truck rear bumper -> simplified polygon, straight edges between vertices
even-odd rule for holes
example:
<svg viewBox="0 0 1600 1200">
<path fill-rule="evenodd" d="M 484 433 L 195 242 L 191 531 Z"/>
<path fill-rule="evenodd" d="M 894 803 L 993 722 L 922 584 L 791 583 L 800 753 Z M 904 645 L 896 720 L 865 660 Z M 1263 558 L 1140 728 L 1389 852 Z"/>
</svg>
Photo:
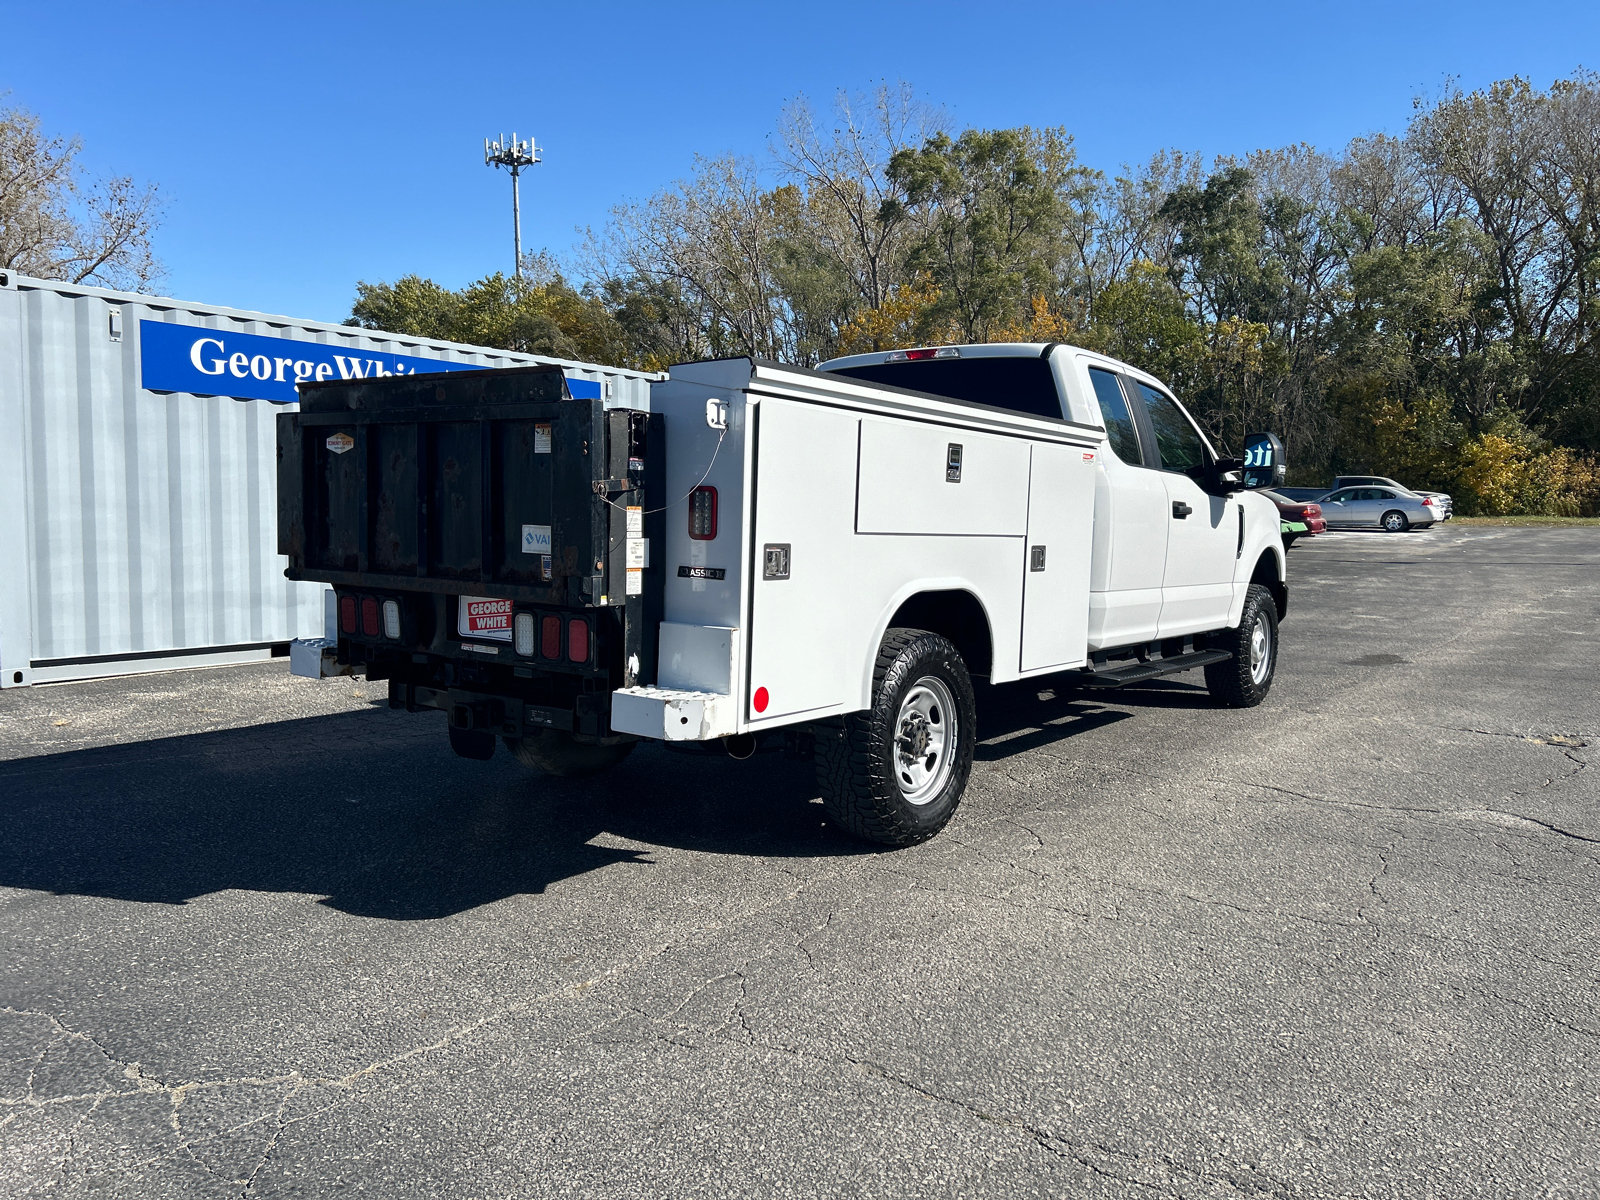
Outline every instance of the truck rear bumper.
<svg viewBox="0 0 1600 1200">
<path fill-rule="evenodd" d="M 716 693 L 649 687 L 635 687 L 612 692 L 611 725 L 613 730 L 665 741 L 702 741 L 737 733 L 737 717 L 732 696 Z"/>
</svg>

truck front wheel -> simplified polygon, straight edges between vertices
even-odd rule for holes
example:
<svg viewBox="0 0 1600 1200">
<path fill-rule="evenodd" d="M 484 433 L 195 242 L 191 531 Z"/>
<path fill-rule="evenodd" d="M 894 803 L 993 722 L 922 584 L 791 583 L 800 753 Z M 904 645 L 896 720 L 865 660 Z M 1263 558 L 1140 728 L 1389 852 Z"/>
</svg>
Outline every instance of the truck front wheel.
<svg viewBox="0 0 1600 1200">
<path fill-rule="evenodd" d="M 1233 658 L 1206 666 L 1204 670 L 1207 688 L 1213 699 L 1229 707 L 1252 707 L 1262 702 L 1270 690 L 1275 672 L 1278 646 L 1277 606 L 1269 590 L 1260 584 L 1250 584 L 1238 628 L 1208 635 L 1208 645 L 1216 649 L 1231 651 Z"/>
<path fill-rule="evenodd" d="M 607 744 L 580 743 L 565 731 L 547 729 L 521 738 L 507 737 L 503 739 L 506 746 L 524 765 L 547 774 L 574 779 L 590 777 L 615 767 L 632 751 L 634 743 L 629 741 Z"/>
<path fill-rule="evenodd" d="M 932 837 L 947 824 L 957 807 L 971 772 L 975 745 L 975 704 L 970 678 L 962 658 L 950 642 L 931 632 L 900 628 L 888 630 L 875 663 L 873 708 L 844 716 L 842 730 L 818 729 L 815 740 L 818 783 L 826 810 L 844 830 L 855 837 L 892 846 L 910 846 Z"/>
</svg>

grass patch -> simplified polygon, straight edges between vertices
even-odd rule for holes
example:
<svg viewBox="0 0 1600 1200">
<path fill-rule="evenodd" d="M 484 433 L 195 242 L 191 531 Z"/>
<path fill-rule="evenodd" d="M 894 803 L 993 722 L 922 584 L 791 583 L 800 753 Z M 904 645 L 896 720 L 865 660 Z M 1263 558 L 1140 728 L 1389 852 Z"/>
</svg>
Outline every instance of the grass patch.
<svg viewBox="0 0 1600 1200">
<path fill-rule="evenodd" d="M 1572 517 L 1530 515 L 1524 516 L 1458 517 L 1453 517 L 1447 525 L 1491 526 L 1600 526 L 1600 517 Z"/>
</svg>

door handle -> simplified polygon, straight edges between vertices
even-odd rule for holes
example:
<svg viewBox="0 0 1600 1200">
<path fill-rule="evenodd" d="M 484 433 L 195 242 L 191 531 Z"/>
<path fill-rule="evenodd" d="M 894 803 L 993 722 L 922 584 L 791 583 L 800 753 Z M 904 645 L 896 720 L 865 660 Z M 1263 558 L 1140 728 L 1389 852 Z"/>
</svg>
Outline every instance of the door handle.
<svg viewBox="0 0 1600 1200">
<path fill-rule="evenodd" d="M 1193 510 L 1188 504 L 1182 501 L 1172 501 L 1172 514 L 1175 519 L 1186 519 Z"/>
</svg>

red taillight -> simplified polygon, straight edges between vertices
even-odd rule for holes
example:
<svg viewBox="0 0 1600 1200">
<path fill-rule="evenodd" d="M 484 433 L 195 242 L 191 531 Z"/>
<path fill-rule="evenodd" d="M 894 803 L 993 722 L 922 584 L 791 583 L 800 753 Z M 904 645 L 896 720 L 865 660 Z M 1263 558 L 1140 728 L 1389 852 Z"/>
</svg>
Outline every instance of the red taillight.
<svg viewBox="0 0 1600 1200">
<path fill-rule="evenodd" d="M 378 601 L 371 597 L 363 597 L 361 604 L 362 631 L 365 636 L 374 637 L 378 636 L 380 628 L 380 609 Z"/>
<path fill-rule="evenodd" d="M 1320 504 L 1314 503 L 1310 503 L 1305 506 L 1303 516 L 1310 517 L 1320 516 L 1322 512 Z"/>
<path fill-rule="evenodd" d="M 699 486 L 691 492 L 688 501 L 688 533 L 692 540 L 713 540 L 717 535 L 717 523 L 718 513 L 716 488 L 708 486 Z"/>
<path fill-rule="evenodd" d="M 589 627 L 586 621 L 578 618 L 568 621 L 567 635 L 568 660 L 577 663 L 587 662 L 589 655 Z"/>
<path fill-rule="evenodd" d="M 559 659 L 561 655 L 561 619 L 557 616 L 544 616 L 541 622 L 540 651 L 542 657 L 548 659 Z"/>
<path fill-rule="evenodd" d="M 341 633 L 354 634 L 357 629 L 357 601 L 355 597 L 350 595 L 345 595 L 340 598 L 339 604 Z"/>
</svg>

